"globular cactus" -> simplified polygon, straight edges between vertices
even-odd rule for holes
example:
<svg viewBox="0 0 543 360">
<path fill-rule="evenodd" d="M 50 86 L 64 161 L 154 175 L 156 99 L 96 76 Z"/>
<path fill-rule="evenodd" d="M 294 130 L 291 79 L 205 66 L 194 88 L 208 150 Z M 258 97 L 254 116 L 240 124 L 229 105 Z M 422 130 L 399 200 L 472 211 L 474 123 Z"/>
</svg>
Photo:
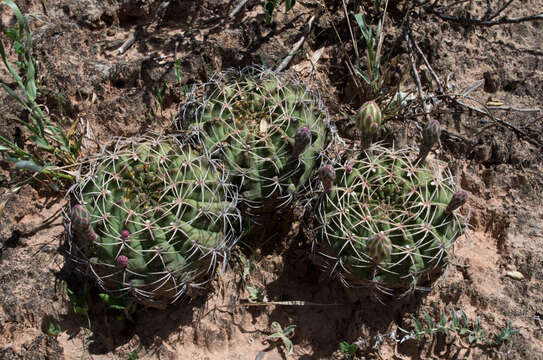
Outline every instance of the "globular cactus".
<svg viewBox="0 0 543 360">
<path fill-rule="evenodd" d="M 335 180 L 330 192 L 319 203 L 317 212 L 322 231 L 318 239 L 317 249 L 329 260 L 330 269 L 349 286 L 371 287 L 388 294 L 409 292 L 441 272 L 446 264 L 453 243 L 465 230 L 464 220 L 454 210 L 465 202 L 464 192 L 457 192 L 452 178 L 440 161 L 432 160 L 422 165 L 411 159 L 412 149 L 399 150 L 389 149 L 374 143 L 366 152 L 356 159 L 351 159 L 343 165 L 337 165 Z"/>
<path fill-rule="evenodd" d="M 428 154 L 435 144 L 438 143 L 441 135 L 441 127 L 439 122 L 434 119 L 430 119 L 425 125 L 422 132 L 422 141 L 420 147 L 418 159 L 424 162 Z"/>
<path fill-rule="evenodd" d="M 93 274 L 102 288 L 116 296 L 127 295 L 146 305 L 162 308 L 178 299 L 192 287 L 197 287 L 211 279 L 218 257 L 225 257 L 238 239 L 240 215 L 237 209 L 237 188 L 229 183 L 226 174 L 216 162 L 180 144 L 173 137 L 120 139 L 91 162 L 89 173 L 71 190 L 77 204 L 71 208 L 72 255 L 78 262 L 86 265 L 89 273 Z M 91 232 L 96 235 L 92 241 L 89 236 Z"/>
<path fill-rule="evenodd" d="M 193 135 L 196 139 L 195 143 L 213 158 L 223 161 L 227 170 L 241 190 L 241 197 L 246 213 L 254 220 L 258 215 L 279 211 L 292 200 L 298 192 L 309 180 L 320 160 L 319 155 L 324 150 L 329 123 L 328 115 L 319 97 L 308 90 L 306 86 L 286 74 L 279 75 L 272 72 L 252 68 L 239 72 L 233 71 L 217 75 L 208 83 L 194 89 L 191 100 L 182 105 L 177 120 L 178 129 Z"/>
<path fill-rule="evenodd" d="M 361 136 L 361 140 L 363 148 L 367 148 L 371 143 L 374 135 L 376 134 L 380 127 L 382 122 L 382 114 L 380 109 L 377 103 L 373 101 L 368 101 L 362 105 L 358 112 L 356 122 L 356 127 L 360 130 Z"/>
</svg>

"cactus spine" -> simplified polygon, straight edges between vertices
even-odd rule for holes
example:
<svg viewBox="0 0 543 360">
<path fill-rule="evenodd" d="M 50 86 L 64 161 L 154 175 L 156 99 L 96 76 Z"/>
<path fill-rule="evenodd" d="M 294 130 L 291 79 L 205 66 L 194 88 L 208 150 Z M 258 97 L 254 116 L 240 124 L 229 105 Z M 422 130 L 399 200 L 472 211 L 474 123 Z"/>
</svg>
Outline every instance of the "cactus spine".
<svg viewBox="0 0 543 360">
<path fill-rule="evenodd" d="M 71 213 L 73 256 L 89 266 L 90 273 L 94 274 L 101 287 L 116 296 L 130 295 L 138 301 L 147 305 L 162 308 L 180 298 L 191 288 L 210 280 L 218 257 L 225 257 L 237 240 L 240 216 L 236 208 L 237 196 L 236 188 L 229 183 L 225 174 L 214 161 L 182 146 L 173 137 L 143 138 L 120 139 L 91 163 L 89 173 L 74 187 L 73 194 L 78 204 L 73 207 Z M 94 241 L 90 241 L 91 229 L 95 236 Z"/>
<path fill-rule="evenodd" d="M 464 202 L 464 192 L 456 192 L 454 183 L 439 161 L 433 160 L 423 166 L 410 159 L 410 149 L 402 150 L 388 149 L 374 143 L 365 153 L 335 168 L 336 176 L 333 185 L 324 186 L 330 189 L 318 206 L 318 218 L 322 230 L 318 246 L 320 250 L 330 261 L 330 269 L 350 286 L 370 287 L 389 294 L 398 291 L 411 290 L 435 274 L 440 273 L 446 264 L 452 244 L 465 230 L 461 216 L 452 211 Z"/>
<path fill-rule="evenodd" d="M 268 71 L 251 68 L 241 72 L 229 72 L 215 76 L 211 82 L 193 90 L 192 100 L 182 106 L 177 127 L 194 135 L 196 145 L 201 146 L 210 157 L 223 161 L 227 170 L 241 190 L 241 196 L 246 214 L 255 219 L 261 214 L 275 212 L 284 208 L 295 196 L 300 188 L 306 184 L 318 165 L 320 152 L 324 149 L 328 124 L 327 114 L 319 98 L 300 82 L 285 75 L 278 75 Z"/>
</svg>

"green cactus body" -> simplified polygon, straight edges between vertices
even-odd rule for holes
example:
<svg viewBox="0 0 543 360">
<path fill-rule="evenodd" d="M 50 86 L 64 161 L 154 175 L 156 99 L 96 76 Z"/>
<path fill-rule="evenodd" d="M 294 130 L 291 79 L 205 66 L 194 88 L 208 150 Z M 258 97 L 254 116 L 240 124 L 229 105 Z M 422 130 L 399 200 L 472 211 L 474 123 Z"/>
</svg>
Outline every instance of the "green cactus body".
<svg viewBox="0 0 543 360">
<path fill-rule="evenodd" d="M 198 142 L 212 158 L 221 159 L 233 180 L 241 189 L 241 199 L 248 214 L 252 215 L 273 212 L 288 204 L 298 190 L 307 183 L 319 161 L 319 155 L 325 146 L 328 123 L 327 114 L 319 98 L 300 83 L 287 77 L 256 69 L 252 69 L 241 72 L 229 72 L 216 77 L 209 83 L 193 91 L 193 98 L 181 108 L 178 127 L 194 135 Z"/>
<path fill-rule="evenodd" d="M 374 144 L 357 159 L 335 167 L 336 175 L 332 191 L 322 198 L 318 208 L 318 216 L 322 231 L 318 248 L 331 262 L 330 267 L 347 285 L 377 288 L 386 293 L 413 289 L 429 276 L 440 272 L 446 264 L 453 243 L 464 231 L 465 226 L 460 216 L 454 213 L 445 211 L 451 201 L 455 188 L 452 178 L 448 176 L 441 162 L 432 160 L 423 166 L 414 164 L 409 155 L 411 149 L 401 150 L 388 149 L 378 144 Z M 463 194 L 457 196 L 465 203 Z"/>
<path fill-rule="evenodd" d="M 111 146 L 113 150 L 104 152 L 89 165 L 90 171 L 74 189 L 73 194 L 78 203 L 70 213 L 74 236 L 72 240 L 73 256 L 87 261 L 79 261 L 88 264 L 102 287 L 117 296 L 130 293 L 137 301 L 160 308 L 179 299 L 190 287 L 210 280 L 217 258 L 225 256 L 237 240 L 237 227 L 240 222 L 240 215 L 237 209 L 237 191 L 235 186 L 227 183 L 227 176 L 215 161 L 179 144 L 173 137 L 150 138 L 142 137 L 131 139 L 121 139 Z M 95 233 L 96 240 L 89 245 L 84 240 L 91 236 L 89 228 Z"/>
</svg>

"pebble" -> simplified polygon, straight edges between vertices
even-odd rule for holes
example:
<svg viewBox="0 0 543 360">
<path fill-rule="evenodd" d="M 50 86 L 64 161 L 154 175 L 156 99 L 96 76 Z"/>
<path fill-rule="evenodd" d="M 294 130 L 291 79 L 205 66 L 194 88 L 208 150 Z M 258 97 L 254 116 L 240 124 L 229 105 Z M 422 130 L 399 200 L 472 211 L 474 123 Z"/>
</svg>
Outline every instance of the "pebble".
<svg viewBox="0 0 543 360">
<path fill-rule="evenodd" d="M 524 279 L 524 275 L 521 273 L 517 271 L 509 271 L 505 273 L 507 274 L 506 275 L 516 280 L 520 280 Z"/>
</svg>

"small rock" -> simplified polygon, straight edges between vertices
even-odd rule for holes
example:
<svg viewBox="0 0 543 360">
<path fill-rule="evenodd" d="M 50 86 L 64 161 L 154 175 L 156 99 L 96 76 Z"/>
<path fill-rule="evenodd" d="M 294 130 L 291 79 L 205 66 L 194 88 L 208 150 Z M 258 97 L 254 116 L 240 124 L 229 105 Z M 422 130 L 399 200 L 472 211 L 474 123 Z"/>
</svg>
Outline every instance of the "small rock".
<svg viewBox="0 0 543 360">
<path fill-rule="evenodd" d="M 524 275 L 521 273 L 517 271 L 508 271 L 507 273 L 506 271 L 506 276 L 508 276 L 516 280 L 522 280 L 524 279 Z"/>
</svg>

